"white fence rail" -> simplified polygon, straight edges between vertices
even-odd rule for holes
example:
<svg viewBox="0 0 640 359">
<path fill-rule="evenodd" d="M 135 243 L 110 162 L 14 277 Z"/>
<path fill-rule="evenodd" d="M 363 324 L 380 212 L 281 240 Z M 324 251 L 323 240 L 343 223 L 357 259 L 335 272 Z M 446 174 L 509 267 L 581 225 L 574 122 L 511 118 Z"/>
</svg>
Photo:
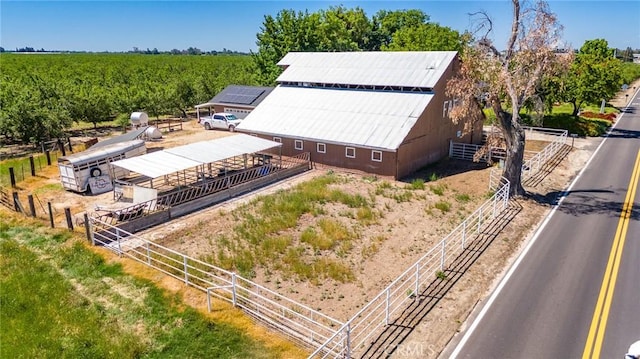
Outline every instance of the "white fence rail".
<svg viewBox="0 0 640 359">
<path fill-rule="evenodd" d="M 128 232 L 96 218 L 90 218 L 93 244 L 105 246 L 121 256 L 125 256 L 145 264 L 207 293 L 207 301 L 211 310 L 212 298 L 217 298 L 231 303 L 262 323 L 277 330 L 299 344 L 309 348 L 315 348 L 328 340 L 343 323 L 311 308 L 290 299 L 234 273 L 190 257 L 147 240 L 140 236 Z"/>
<path fill-rule="evenodd" d="M 486 224 L 490 222 L 508 206 L 510 183 L 503 178 L 499 187 L 491 198 L 482 205 L 449 234 L 398 277 L 371 301 L 359 311 L 322 345 L 315 350 L 309 358 L 351 358 L 354 354 L 366 350 L 373 338 L 381 333 L 384 328 L 400 317 L 402 312 L 408 305 L 410 301 L 418 300 L 421 294 L 437 276 L 444 276 L 447 268 L 453 263 L 454 259 L 462 253 L 473 238 L 482 232 Z"/>
</svg>

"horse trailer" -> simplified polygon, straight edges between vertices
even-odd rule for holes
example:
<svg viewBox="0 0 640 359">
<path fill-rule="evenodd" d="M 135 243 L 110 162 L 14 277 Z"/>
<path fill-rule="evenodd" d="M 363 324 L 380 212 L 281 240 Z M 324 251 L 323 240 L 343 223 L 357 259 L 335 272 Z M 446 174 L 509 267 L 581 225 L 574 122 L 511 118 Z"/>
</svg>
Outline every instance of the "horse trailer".
<svg viewBox="0 0 640 359">
<path fill-rule="evenodd" d="M 93 194 L 98 194 L 93 190 L 96 188 L 113 188 L 113 180 L 125 177 L 129 175 L 129 171 L 125 169 L 111 167 L 111 162 L 144 154 L 146 153 L 145 141 L 139 139 L 111 144 L 97 148 L 91 148 L 82 152 L 62 157 L 58 159 L 58 165 L 62 184 L 65 189 L 80 192 L 86 192 L 90 186 Z"/>
</svg>

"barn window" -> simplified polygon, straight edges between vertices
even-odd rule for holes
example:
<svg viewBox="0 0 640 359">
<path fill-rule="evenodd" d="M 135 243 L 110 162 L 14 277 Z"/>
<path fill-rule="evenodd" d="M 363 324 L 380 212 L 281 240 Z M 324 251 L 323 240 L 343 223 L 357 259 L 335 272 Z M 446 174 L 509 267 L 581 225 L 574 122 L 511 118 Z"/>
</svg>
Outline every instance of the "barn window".
<svg viewBox="0 0 640 359">
<path fill-rule="evenodd" d="M 351 147 L 346 147 L 345 150 L 345 156 L 348 158 L 355 158 L 356 156 L 355 148 Z"/>
<path fill-rule="evenodd" d="M 275 142 L 282 143 L 282 139 L 279 137 L 273 137 L 273 141 Z"/>
<path fill-rule="evenodd" d="M 322 143 L 317 143 L 317 152 L 320 153 L 326 153 L 326 144 Z"/>
<path fill-rule="evenodd" d="M 303 141 L 301 140 L 295 140 L 294 143 L 294 148 L 297 150 L 302 150 L 303 148 Z"/>
<path fill-rule="evenodd" d="M 382 162 L 382 151 L 372 150 L 371 155 L 371 160 L 377 162 Z"/>
</svg>

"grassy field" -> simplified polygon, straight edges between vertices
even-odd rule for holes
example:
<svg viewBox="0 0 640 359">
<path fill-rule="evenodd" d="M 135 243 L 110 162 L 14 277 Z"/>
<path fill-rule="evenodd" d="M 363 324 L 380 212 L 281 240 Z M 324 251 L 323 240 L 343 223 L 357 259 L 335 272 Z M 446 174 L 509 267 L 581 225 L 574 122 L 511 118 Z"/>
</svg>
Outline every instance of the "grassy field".
<svg viewBox="0 0 640 359">
<path fill-rule="evenodd" d="M 212 320 L 193 308 L 184 304 L 178 295 L 170 295 L 149 281 L 126 274 L 120 264 L 110 264 L 101 256 L 88 249 L 85 244 L 72 238 L 67 232 L 46 230 L 34 224 L 17 223 L 14 219 L 0 222 L 0 322 L 2 326 L 0 336 L 1 358 L 79 358 L 142 358 L 169 357 L 192 358 L 200 357 L 217 358 L 273 358 L 302 356 L 294 347 L 293 354 L 283 355 L 283 348 L 250 337 L 245 330 L 231 324 Z"/>
</svg>

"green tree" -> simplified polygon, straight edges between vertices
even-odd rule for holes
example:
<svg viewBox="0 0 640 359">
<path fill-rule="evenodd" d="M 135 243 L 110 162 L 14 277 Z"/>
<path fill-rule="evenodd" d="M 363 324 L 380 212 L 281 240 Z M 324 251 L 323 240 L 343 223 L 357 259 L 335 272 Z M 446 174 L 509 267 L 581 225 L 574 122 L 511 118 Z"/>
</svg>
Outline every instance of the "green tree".
<svg viewBox="0 0 640 359">
<path fill-rule="evenodd" d="M 465 37 L 458 32 L 448 27 L 444 27 L 434 23 L 429 23 L 411 27 L 401 28 L 395 32 L 389 45 L 383 45 L 381 49 L 385 51 L 462 51 L 465 43 Z"/>
<path fill-rule="evenodd" d="M 566 100 L 573 105 L 573 116 L 577 115 L 582 104 L 598 104 L 602 99 L 607 100 L 612 98 L 618 90 L 622 84 L 622 73 L 621 62 L 613 56 L 613 49 L 610 49 L 606 40 L 602 39 L 597 39 L 586 41 L 576 56 L 568 74 L 566 92 Z"/>
<path fill-rule="evenodd" d="M 376 13 L 372 19 L 372 31 L 370 45 L 366 50 L 373 51 L 377 51 L 390 45 L 396 32 L 402 29 L 416 28 L 427 23 L 430 17 L 421 10 L 415 9 L 409 10 L 397 10 L 393 11 L 381 10 Z"/>
</svg>

